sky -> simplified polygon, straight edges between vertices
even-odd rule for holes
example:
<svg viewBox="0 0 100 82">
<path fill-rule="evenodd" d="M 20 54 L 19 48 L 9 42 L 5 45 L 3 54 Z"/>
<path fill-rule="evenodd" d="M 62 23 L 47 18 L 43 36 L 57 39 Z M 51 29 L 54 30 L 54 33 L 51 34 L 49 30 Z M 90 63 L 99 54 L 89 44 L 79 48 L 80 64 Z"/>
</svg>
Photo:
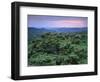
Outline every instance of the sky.
<svg viewBox="0 0 100 82">
<path fill-rule="evenodd" d="M 56 16 L 42 15 L 28 15 L 28 27 L 43 28 L 62 28 L 60 27 L 67 28 L 77 28 L 75 27 L 79 28 L 83 28 L 88 26 L 88 18 L 86 17 L 78 17 L 64 16 Z"/>
</svg>

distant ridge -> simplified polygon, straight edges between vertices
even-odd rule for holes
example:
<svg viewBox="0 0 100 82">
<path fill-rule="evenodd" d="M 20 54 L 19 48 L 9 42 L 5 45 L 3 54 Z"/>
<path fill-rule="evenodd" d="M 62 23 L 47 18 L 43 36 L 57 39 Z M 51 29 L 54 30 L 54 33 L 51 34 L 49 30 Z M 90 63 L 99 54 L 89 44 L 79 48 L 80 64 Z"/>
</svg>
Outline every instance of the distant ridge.
<svg viewBox="0 0 100 82">
<path fill-rule="evenodd" d="M 60 27 L 62 28 L 58 27 L 60 28 L 55 27 L 57 28 L 38 28 L 32 27 L 28 27 L 28 39 L 34 38 L 39 36 L 44 33 L 49 32 L 63 33 L 74 32 L 87 32 L 87 27 L 80 28 L 74 27 L 76 28 L 68 28 Z"/>
<path fill-rule="evenodd" d="M 87 31 L 87 27 L 85 27 L 77 28 L 79 27 L 69 28 L 60 27 L 62 28 L 58 27 L 60 28 L 55 27 L 57 28 L 40 28 L 30 27 L 27 29 L 32 29 L 35 30 L 40 31 L 44 32 L 42 31 L 53 32 L 82 32 L 80 31 L 84 32 L 82 31 Z"/>
</svg>

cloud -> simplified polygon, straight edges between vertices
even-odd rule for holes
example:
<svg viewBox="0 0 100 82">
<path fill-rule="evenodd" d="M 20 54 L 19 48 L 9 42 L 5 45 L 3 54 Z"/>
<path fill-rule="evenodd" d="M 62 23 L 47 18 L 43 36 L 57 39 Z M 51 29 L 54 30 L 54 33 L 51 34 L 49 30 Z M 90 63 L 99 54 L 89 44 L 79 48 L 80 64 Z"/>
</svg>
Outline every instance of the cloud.
<svg viewBox="0 0 100 82">
<path fill-rule="evenodd" d="M 87 20 L 88 22 L 87 17 L 76 17 L 62 16 L 51 16 L 39 15 L 35 15 L 31 16 L 33 15 L 30 16 L 29 14 L 28 19 L 28 27 L 29 27 L 44 28 L 42 27 L 47 28 L 58 27 L 56 28 L 63 27 L 68 28 L 77 27 L 82 28 L 83 27 L 87 27 Z"/>
</svg>

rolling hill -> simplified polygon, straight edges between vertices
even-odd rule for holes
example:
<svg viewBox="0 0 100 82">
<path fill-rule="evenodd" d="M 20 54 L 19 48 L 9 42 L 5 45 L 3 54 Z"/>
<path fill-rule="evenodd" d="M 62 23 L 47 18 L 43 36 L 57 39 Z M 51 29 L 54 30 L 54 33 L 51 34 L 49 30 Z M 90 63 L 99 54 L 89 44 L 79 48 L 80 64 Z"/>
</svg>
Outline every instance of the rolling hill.
<svg viewBox="0 0 100 82">
<path fill-rule="evenodd" d="M 53 32 L 60 33 L 73 32 L 86 32 L 87 31 L 87 27 L 80 28 L 74 27 L 76 28 L 65 28 L 63 27 L 59 28 L 61 27 L 57 28 L 58 27 L 50 28 L 46 29 L 48 28 L 38 28 L 32 27 L 28 27 L 28 40 L 31 40 L 32 38 L 39 37 L 41 34 L 49 32 Z"/>
</svg>

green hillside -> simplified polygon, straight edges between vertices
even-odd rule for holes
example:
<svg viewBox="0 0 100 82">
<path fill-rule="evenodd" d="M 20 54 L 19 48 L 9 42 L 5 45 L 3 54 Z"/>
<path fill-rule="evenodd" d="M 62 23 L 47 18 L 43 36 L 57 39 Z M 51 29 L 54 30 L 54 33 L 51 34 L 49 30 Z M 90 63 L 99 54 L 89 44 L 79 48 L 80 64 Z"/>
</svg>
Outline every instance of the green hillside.
<svg viewBox="0 0 100 82">
<path fill-rule="evenodd" d="M 30 41 L 28 43 L 28 65 L 31 66 L 40 66 L 57 65 L 68 65 L 72 64 L 71 65 L 75 64 L 79 65 L 77 64 L 86 64 L 88 63 L 87 60 L 88 62 L 87 58 L 88 60 L 87 53 L 87 32 L 78 32 L 64 33 L 60 33 L 46 32 L 48 33 L 43 32 L 39 37 L 35 36 L 35 38 L 30 39 Z M 30 34 L 33 35 L 35 34 Z"/>
</svg>

